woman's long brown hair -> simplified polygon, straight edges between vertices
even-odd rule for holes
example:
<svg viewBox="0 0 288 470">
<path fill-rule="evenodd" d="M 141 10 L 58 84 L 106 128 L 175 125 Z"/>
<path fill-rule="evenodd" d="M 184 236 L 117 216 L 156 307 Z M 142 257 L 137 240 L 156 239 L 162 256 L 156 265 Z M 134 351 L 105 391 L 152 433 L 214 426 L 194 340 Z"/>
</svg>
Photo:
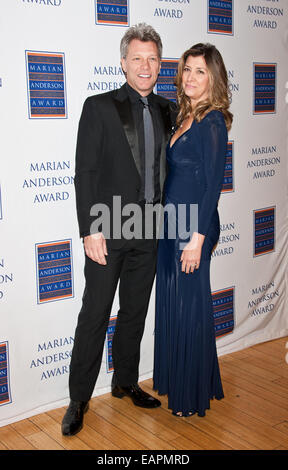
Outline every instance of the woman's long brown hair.
<svg viewBox="0 0 288 470">
<path fill-rule="evenodd" d="M 178 65 L 178 70 L 175 81 L 177 89 L 177 99 L 179 108 L 179 112 L 177 118 L 178 127 L 191 113 L 196 121 L 201 121 L 210 110 L 218 110 L 223 113 L 227 129 L 230 130 L 232 124 L 233 116 L 229 109 L 231 98 L 231 93 L 228 84 L 228 76 L 221 54 L 214 45 L 200 43 L 193 46 L 183 53 Z M 203 56 L 207 66 L 210 86 L 209 95 L 207 100 L 199 102 L 193 110 L 192 108 L 190 98 L 185 95 L 182 86 L 182 78 L 184 67 L 189 56 Z"/>
</svg>

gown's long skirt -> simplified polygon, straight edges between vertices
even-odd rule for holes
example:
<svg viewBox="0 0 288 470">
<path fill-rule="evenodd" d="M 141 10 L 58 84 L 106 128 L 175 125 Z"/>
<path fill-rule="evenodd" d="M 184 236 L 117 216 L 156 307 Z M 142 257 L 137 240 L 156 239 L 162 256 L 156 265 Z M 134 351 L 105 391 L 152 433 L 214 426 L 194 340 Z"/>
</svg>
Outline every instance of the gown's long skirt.
<svg viewBox="0 0 288 470">
<path fill-rule="evenodd" d="M 156 290 L 155 348 L 154 353 L 154 388 L 160 395 L 168 393 L 168 407 L 175 413 L 181 412 L 185 416 L 196 413 L 200 416 L 205 416 L 205 410 L 210 408 L 210 398 L 220 399 L 224 396 L 221 381 L 217 356 L 210 279 L 210 262 L 212 249 L 219 236 L 219 219 L 217 211 L 212 228 L 203 245 L 200 266 L 198 270 L 188 274 L 182 272 L 180 259 L 179 238 L 173 239 L 168 239 L 168 217 L 165 213 L 164 226 L 164 238 L 159 239 L 158 252 Z"/>
</svg>

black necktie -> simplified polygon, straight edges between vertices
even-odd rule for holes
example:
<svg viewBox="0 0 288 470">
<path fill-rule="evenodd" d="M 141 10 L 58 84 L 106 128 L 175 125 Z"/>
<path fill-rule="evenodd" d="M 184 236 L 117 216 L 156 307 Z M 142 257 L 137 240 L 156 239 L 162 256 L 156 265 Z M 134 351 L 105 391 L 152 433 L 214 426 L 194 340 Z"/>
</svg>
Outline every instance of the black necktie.
<svg viewBox="0 0 288 470">
<path fill-rule="evenodd" d="M 145 152 L 145 190 L 144 195 L 146 202 L 153 202 L 154 194 L 154 149 L 155 145 L 154 138 L 154 131 L 152 119 L 151 114 L 149 108 L 148 101 L 147 97 L 142 97 L 141 100 L 144 106 L 143 109 L 144 136 Z"/>
</svg>

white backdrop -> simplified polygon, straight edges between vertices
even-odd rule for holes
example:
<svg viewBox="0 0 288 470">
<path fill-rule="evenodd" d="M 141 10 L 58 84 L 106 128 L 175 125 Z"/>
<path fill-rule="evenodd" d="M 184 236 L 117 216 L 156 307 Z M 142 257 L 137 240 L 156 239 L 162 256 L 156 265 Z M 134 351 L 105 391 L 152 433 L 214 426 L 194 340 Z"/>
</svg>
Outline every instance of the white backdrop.
<svg viewBox="0 0 288 470">
<path fill-rule="evenodd" d="M 173 77 L 178 58 L 185 50 L 197 42 L 212 42 L 222 53 L 229 74 L 234 122 L 229 137 L 226 174 L 220 201 L 221 237 L 212 259 L 211 279 L 215 311 L 215 331 L 219 356 L 265 341 L 288 335 L 287 304 L 287 98 L 288 0 L 237 0 L 231 1 L 193 0 L 26 0 L 0 0 L 0 39 L 1 49 L 0 82 L 1 118 L 0 226 L 1 234 L 0 257 L 0 426 L 66 404 L 68 400 L 68 371 L 74 333 L 84 285 L 82 244 L 78 235 L 73 182 L 75 146 L 78 123 L 83 103 L 87 96 L 119 87 L 124 81 L 119 61 L 119 42 L 128 25 L 144 21 L 154 26 L 162 37 L 164 61 L 156 92 L 174 98 Z M 153 291 L 142 346 L 140 381 L 152 376 L 153 356 L 154 298 Z M 101 371 L 95 390 L 95 395 L 110 391 L 112 365 L 109 348 L 118 307 L 117 297 L 113 306 Z"/>
</svg>

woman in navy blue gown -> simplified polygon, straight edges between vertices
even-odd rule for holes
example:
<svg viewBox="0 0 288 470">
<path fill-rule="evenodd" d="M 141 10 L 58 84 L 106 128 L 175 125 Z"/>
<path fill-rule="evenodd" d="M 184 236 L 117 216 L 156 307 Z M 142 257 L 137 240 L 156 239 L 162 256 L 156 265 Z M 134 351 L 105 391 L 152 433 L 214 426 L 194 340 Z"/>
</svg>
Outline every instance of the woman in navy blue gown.
<svg viewBox="0 0 288 470">
<path fill-rule="evenodd" d="M 160 395 L 168 393 L 168 406 L 176 416 L 189 416 L 197 412 L 199 416 L 205 416 L 205 410 L 210 408 L 210 400 L 224 398 L 217 356 L 210 282 L 210 265 L 211 253 L 218 239 L 220 231 L 219 217 L 217 207 L 224 176 L 224 170 L 227 147 L 227 131 L 231 128 L 232 116 L 229 110 L 229 94 L 227 74 L 221 54 L 212 44 L 197 44 L 184 53 L 179 63 L 176 81 L 179 110 L 176 130 L 167 146 L 168 174 L 165 185 L 164 225 L 163 234 L 159 239 L 156 287 L 156 308 L 154 370 L 154 388 Z M 176 209 L 169 212 L 168 207 Z M 195 204 L 197 209 L 195 218 Z"/>
</svg>

